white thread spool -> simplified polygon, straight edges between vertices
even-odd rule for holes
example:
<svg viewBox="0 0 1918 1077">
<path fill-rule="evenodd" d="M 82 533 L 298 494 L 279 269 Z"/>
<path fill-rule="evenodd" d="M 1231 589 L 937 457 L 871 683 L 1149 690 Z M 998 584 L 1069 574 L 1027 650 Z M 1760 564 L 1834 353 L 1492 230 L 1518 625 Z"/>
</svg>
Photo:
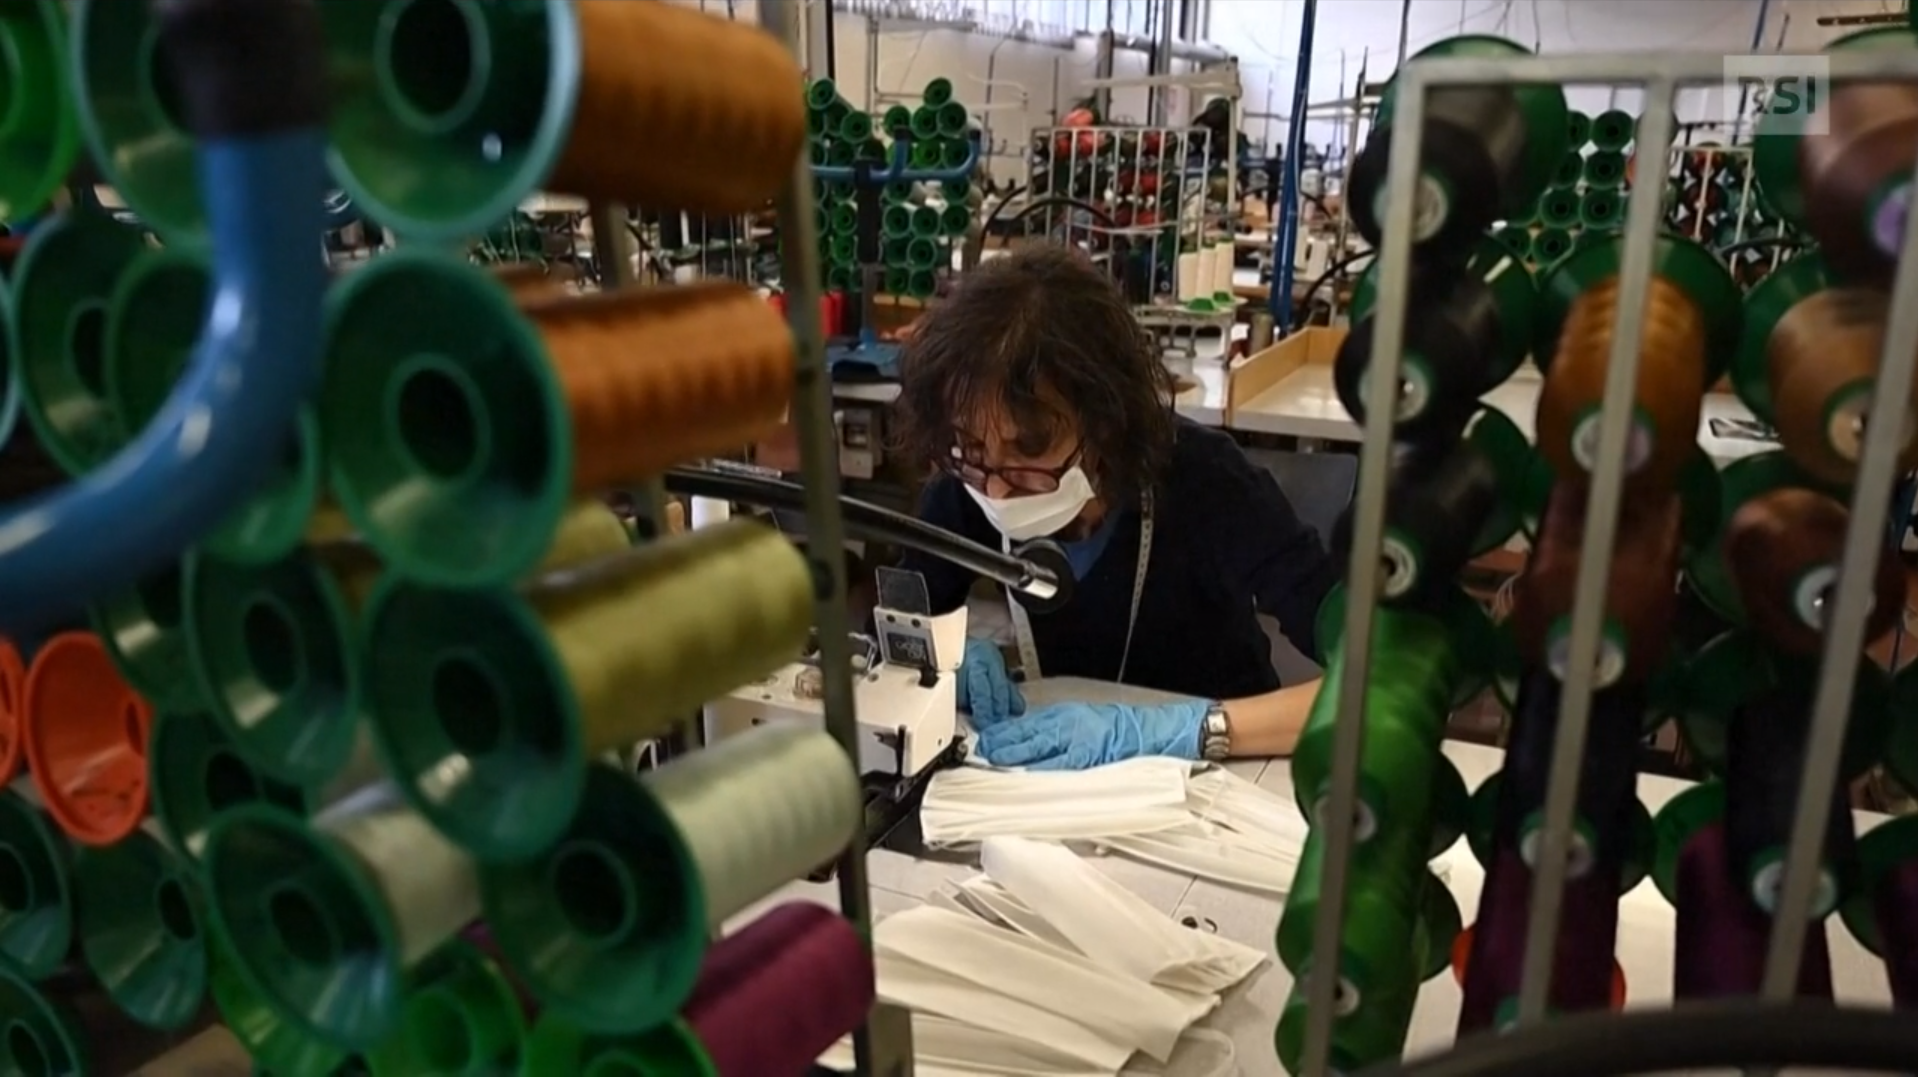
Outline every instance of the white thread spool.
<svg viewBox="0 0 1918 1077">
<path fill-rule="evenodd" d="M 692 497 L 690 508 L 690 527 L 695 530 L 725 522 L 730 518 L 730 502 L 724 500 L 701 497 Z"/>
<path fill-rule="evenodd" d="M 1195 299 L 1200 293 L 1202 254 L 1196 251 L 1181 251 L 1177 260 L 1176 283 L 1176 297 L 1181 301 Z"/>
<path fill-rule="evenodd" d="M 1229 239 L 1214 246 L 1216 257 L 1210 290 L 1215 297 L 1231 297 L 1233 293 L 1233 283 L 1235 248 L 1233 242 Z"/>
</svg>

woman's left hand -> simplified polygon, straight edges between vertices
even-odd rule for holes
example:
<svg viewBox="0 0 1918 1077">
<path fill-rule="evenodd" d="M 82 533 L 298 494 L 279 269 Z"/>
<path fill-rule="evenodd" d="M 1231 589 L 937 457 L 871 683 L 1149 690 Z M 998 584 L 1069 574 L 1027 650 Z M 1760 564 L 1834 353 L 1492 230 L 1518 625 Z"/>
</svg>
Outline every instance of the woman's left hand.
<svg viewBox="0 0 1918 1077">
<path fill-rule="evenodd" d="M 1035 770 L 1080 770 L 1150 754 L 1194 760 L 1200 759 L 1203 725 L 1210 704 L 1199 699 L 1152 705 L 1066 703 L 1037 708 L 1022 719 L 1006 721 L 978 733 L 978 753 L 995 766 L 1024 767 Z"/>
</svg>

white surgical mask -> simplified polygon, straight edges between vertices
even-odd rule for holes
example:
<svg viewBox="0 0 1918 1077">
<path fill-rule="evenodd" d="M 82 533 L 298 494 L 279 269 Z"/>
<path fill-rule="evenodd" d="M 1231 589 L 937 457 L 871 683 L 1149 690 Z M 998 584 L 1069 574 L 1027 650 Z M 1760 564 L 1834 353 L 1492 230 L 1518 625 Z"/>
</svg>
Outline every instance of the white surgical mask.
<svg viewBox="0 0 1918 1077">
<path fill-rule="evenodd" d="M 1096 495 L 1089 479 L 1081 467 L 1075 465 L 1060 478 L 1058 488 L 1052 492 L 1008 498 L 990 498 L 969 484 L 964 484 L 964 488 L 999 532 L 1011 541 L 1025 541 L 1055 534 L 1076 519 Z"/>
</svg>

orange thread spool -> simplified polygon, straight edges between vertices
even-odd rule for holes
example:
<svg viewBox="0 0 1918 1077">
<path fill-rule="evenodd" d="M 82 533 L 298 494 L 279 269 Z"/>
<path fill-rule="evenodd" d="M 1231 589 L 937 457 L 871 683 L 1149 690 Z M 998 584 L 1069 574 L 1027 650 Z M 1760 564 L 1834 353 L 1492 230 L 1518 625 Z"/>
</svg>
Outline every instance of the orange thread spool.
<svg viewBox="0 0 1918 1077">
<path fill-rule="evenodd" d="M 0 638 L 0 785 L 8 784 L 16 777 L 22 760 L 23 703 L 27 670 L 19 651 L 10 640 Z"/>
<path fill-rule="evenodd" d="M 152 712 L 145 700 L 122 680 L 103 645 L 92 633 L 70 632 L 55 636 L 38 651 L 28 672 L 22 709 L 24 749 L 34 786 L 53 820 L 77 843 L 96 846 L 111 845 L 133 832 L 147 815 L 148 797 L 146 753 Z"/>
<path fill-rule="evenodd" d="M 725 21 L 679 5 L 628 0 L 577 0 L 583 70 L 572 130 L 548 186 L 599 200 L 664 206 L 712 214 L 746 213 L 764 204 L 788 183 L 807 136 L 801 73 L 789 51 L 757 27 Z"/>
<path fill-rule="evenodd" d="M 566 282 L 545 266 L 529 263 L 515 263 L 499 266 L 494 269 L 495 276 L 515 298 L 524 301 L 557 295 L 566 294 Z"/>
<path fill-rule="evenodd" d="M 1881 292 L 1854 288 L 1830 288 L 1799 301 L 1780 319 L 1767 341 L 1767 360 L 1777 428 L 1785 450 L 1810 476 L 1835 485 L 1849 484 L 1855 477 L 1866 421 L 1873 407 L 1876 376 L 1882 352 L 1889 301 Z M 1899 412 L 1904 428 L 1899 453 L 1899 471 L 1907 471 L 1918 464 L 1918 383 Z"/>
<path fill-rule="evenodd" d="M 1667 496 L 1648 501 L 1625 501 L 1621 506 L 1606 594 L 1604 630 L 1594 688 L 1601 688 L 1627 681 L 1640 681 L 1655 671 L 1664 658 L 1674 614 L 1682 512 L 1679 498 Z M 1588 487 L 1581 482 L 1560 482 L 1551 493 L 1532 554 L 1516 590 L 1512 621 L 1523 659 L 1547 667 L 1563 680 L 1569 654 L 1570 624 L 1585 525 Z"/>
<path fill-rule="evenodd" d="M 603 293 L 586 298 L 557 298 L 528 304 L 525 311 L 543 337 L 574 422 L 576 489 L 593 491 L 657 473 L 670 465 L 747 445 L 781 423 L 793 391 L 796 358 L 791 334 L 780 316 L 748 287 L 731 282 L 715 281 L 690 285 Z"/>
<path fill-rule="evenodd" d="M 1706 376 L 1704 322 L 1694 302 L 1675 284 L 1653 277 L 1644 308 L 1631 434 L 1627 446 L 1626 489 L 1637 496 L 1671 491 L 1696 444 Z M 1557 352 L 1541 389 L 1536 418 L 1537 444 L 1559 477 L 1582 480 L 1595 468 L 1599 419 L 1619 303 L 1618 281 L 1614 277 L 1584 292 L 1572 305 L 1561 332 Z"/>
<path fill-rule="evenodd" d="M 1796 487 L 1769 491 L 1741 506 L 1728 525 L 1722 551 L 1753 628 L 1782 652 L 1806 656 L 1819 654 L 1830 595 L 1835 588 L 1849 515 L 1845 506 L 1827 495 Z M 1872 592 L 1873 600 L 1866 619 L 1867 642 L 1878 640 L 1898 622 L 1904 607 L 1904 576 L 1899 566 L 1886 551 L 1876 561 Z"/>
</svg>

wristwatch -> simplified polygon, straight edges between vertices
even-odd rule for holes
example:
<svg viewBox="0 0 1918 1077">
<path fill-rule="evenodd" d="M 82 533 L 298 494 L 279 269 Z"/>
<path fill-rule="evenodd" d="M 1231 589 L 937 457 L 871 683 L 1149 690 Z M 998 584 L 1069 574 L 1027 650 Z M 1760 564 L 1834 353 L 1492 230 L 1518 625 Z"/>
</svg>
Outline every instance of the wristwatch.
<svg viewBox="0 0 1918 1077">
<path fill-rule="evenodd" d="M 1222 762 L 1231 756 L 1231 734 L 1229 718 L 1223 705 L 1215 702 L 1210 705 L 1204 716 L 1201 734 L 1201 758 L 1206 761 Z"/>
</svg>

